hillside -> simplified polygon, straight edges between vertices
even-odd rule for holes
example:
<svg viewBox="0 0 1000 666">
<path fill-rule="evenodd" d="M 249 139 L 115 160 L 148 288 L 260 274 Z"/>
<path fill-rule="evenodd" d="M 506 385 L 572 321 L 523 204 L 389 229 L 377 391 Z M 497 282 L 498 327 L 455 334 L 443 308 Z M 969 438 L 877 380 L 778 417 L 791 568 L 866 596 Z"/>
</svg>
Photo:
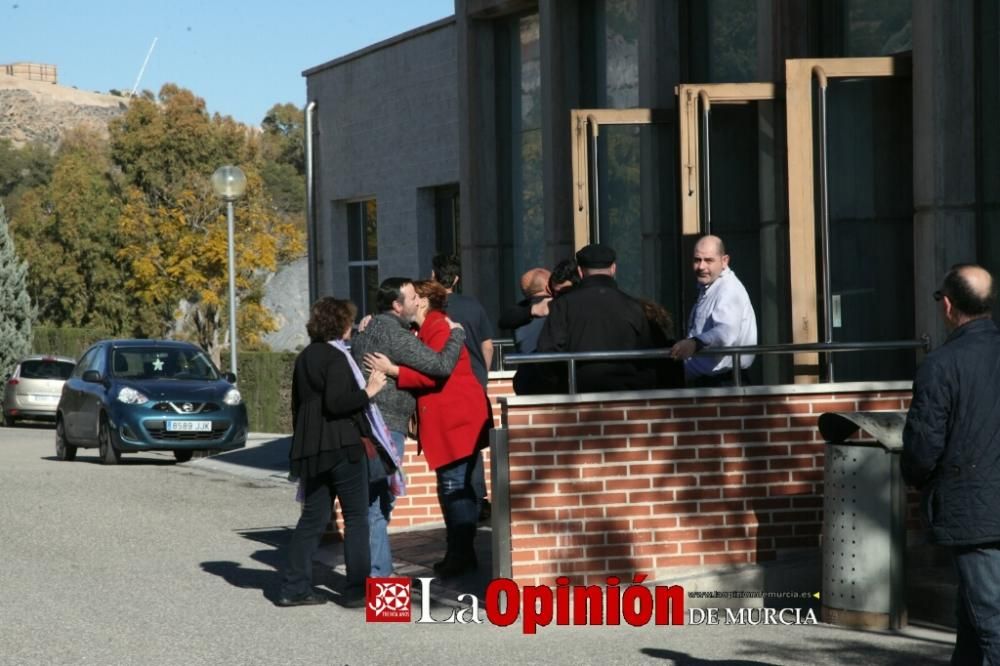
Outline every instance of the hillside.
<svg viewBox="0 0 1000 666">
<path fill-rule="evenodd" d="M 124 112 L 127 102 L 125 98 L 84 91 L 51 83 L 28 80 L 0 74 L 0 138 L 9 139 L 16 147 L 37 140 L 53 147 L 59 144 L 64 131 L 82 124 L 89 125 L 105 133 L 108 121 Z"/>
</svg>

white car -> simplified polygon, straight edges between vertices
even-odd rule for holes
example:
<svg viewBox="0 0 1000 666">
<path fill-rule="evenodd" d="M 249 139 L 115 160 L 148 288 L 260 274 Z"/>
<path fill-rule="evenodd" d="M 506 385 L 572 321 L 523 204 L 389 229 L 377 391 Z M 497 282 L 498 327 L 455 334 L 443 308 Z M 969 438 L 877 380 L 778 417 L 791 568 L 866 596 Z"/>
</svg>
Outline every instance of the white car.
<svg viewBox="0 0 1000 666">
<path fill-rule="evenodd" d="M 76 365 L 75 360 L 67 357 L 47 355 L 31 355 L 21 360 L 6 379 L 3 406 L 4 425 L 12 428 L 18 420 L 29 419 L 54 421 L 63 386 Z"/>
</svg>

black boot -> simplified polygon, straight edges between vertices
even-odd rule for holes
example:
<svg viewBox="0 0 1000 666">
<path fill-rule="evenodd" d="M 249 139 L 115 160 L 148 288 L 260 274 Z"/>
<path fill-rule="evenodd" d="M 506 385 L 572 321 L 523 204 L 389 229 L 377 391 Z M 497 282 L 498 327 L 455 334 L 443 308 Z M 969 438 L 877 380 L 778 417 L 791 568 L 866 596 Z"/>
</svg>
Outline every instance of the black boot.
<svg viewBox="0 0 1000 666">
<path fill-rule="evenodd" d="M 449 531 L 449 549 L 445 559 L 434 566 L 435 573 L 442 578 L 454 577 L 475 571 L 478 567 L 474 546 L 474 542 L 476 531 L 475 525 L 462 525 Z"/>
</svg>

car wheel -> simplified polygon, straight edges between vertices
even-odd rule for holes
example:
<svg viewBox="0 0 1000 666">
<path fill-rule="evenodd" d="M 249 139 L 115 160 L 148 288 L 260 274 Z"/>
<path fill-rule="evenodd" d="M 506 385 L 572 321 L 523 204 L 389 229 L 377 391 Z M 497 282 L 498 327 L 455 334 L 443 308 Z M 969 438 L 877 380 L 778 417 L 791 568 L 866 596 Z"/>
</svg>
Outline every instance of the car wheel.
<svg viewBox="0 0 1000 666">
<path fill-rule="evenodd" d="M 56 426 L 56 455 L 59 460 L 68 461 L 73 461 L 76 457 L 77 451 L 77 447 L 70 444 L 66 438 L 64 425 L 62 419 L 58 419 Z"/>
<path fill-rule="evenodd" d="M 176 462 L 180 463 L 184 463 L 190 461 L 193 456 L 193 450 L 174 450 L 173 452 Z"/>
<path fill-rule="evenodd" d="M 102 417 L 100 422 L 99 433 L 99 457 L 102 464 L 107 465 L 115 465 L 119 463 L 121 455 L 114 445 L 112 439 L 108 422 L 106 417 Z"/>
</svg>

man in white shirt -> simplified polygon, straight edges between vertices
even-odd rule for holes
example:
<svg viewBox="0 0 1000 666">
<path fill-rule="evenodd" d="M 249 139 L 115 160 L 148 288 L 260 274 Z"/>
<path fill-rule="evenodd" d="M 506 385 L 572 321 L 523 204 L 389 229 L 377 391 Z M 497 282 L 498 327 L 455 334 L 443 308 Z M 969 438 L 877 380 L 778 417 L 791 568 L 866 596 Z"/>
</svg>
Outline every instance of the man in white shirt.
<svg viewBox="0 0 1000 666">
<path fill-rule="evenodd" d="M 730 386 L 734 384 L 731 355 L 707 356 L 692 356 L 703 348 L 716 348 L 757 345 L 757 334 L 755 314 L 745 287 L 729 267 L 729 259 L 722 241 L 718 236 L 707 235 L 698 240 L 694 249 L 693 266 L 698 284 L 698 296 L 689 320 L 687 338 L 676 343 L 671 350 L 671 357 L 685 362 L 685 383 L 690 387 Z M 754 355 L 743 355 L 740 360 L 741 370 L 748 368 L 754 360 Z"/>
</svg>

